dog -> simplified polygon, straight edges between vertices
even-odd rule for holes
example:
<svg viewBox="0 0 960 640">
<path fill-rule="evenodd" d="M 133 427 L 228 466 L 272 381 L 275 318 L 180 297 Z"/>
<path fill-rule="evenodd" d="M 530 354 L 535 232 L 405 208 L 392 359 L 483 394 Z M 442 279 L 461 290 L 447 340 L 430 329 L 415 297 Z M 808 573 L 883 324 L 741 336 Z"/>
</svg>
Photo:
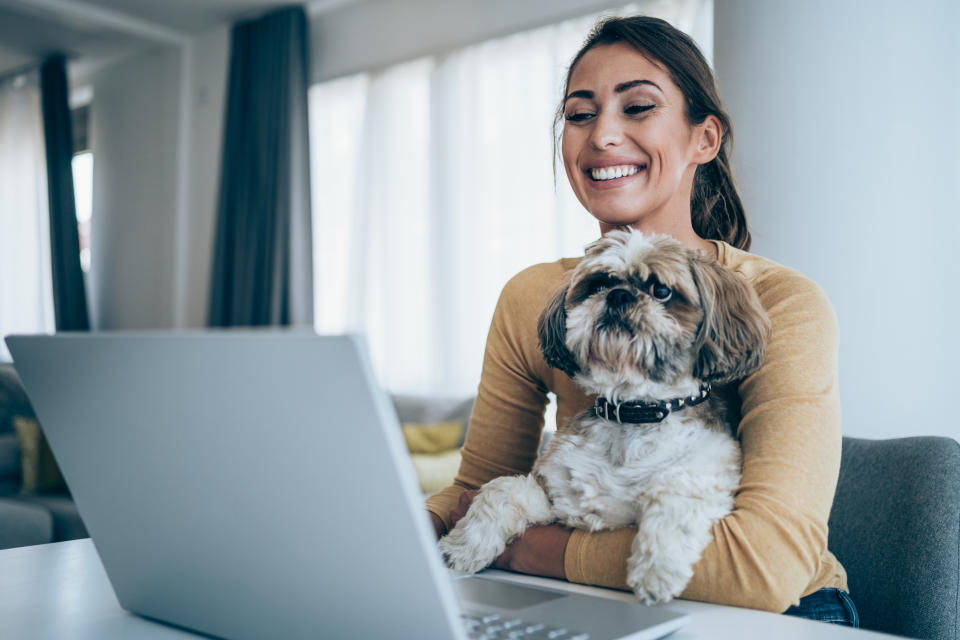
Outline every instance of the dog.
<svg viewBox="0 0 960 640">
<path fill-rule="evenodd" d="M 771 325 L 753 288 L 744 278 L 670 237 L 616 229 L 585 248 L 585 256 L 543 312 L 538 323 L 541 350 L 548 365 L 563 371 L 597 401 L 556 433 L 528 475 L 499 477 L 483 485 L 466 514 L 439 543 L 440 552 L 450 568 L 472 573 L 488 566 L 530 525 L 555 523 L 596 532 L 638 526 L 627 563 L 627 585 L 646 604 L 669 601 L 681 593 L 693 574 L 693 568 L 711 537 L 711 525 L 732 511 L 734 492 L 740 483 L 741 455 L 735 431 L 740 409 L 731 384 L 760 368 Z M 712 389 L 726 384 L 727 399 Z"/>
</svg>

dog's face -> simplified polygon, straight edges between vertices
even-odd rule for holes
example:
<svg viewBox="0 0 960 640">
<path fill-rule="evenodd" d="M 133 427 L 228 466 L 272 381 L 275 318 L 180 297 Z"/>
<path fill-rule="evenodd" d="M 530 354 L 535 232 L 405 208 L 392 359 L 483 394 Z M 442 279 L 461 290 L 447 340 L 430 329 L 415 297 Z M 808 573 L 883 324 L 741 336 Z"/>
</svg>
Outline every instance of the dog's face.
<svg viewBox="0 0 960 640">
<path fill-rule="evenodd" d="M 744 279 L 666 235 L 647 235 L 634 231 L 613 231 L 587 247 L 585 256 L 573 273 L 569 283 L 560 290 L 542 314 L 539 325 L 541 347 L 547 363 L 566 372 L 590 393 L 648 395 L 656 389 L 666 390 L 692 381 L 723 382 L 743 377 L 760 366 L 770 324 L 752 288 Z"/>
</svg>

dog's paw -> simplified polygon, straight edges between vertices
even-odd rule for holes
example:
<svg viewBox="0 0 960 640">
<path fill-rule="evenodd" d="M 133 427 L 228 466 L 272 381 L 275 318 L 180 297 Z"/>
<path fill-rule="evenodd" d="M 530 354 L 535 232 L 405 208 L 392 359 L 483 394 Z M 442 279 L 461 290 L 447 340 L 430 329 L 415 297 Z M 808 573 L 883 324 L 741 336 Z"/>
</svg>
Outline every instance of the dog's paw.
<svg viewBox="0 0 960 640">
<path fill-rule="evenodd" d="M 503 541 L 489 532 L 485 535 L 458 525 L 437 544 L 445 563 L 452 569 L 469 573 L 474 573 L 488 567 L 505 550 L 506 546 Z"/>
<path fill-rule="evenodd" d="M 653 604 L 667 602 L 671 600 L 682 592 L 691 577 L 691 569 L 672 565 L 665 563 L 635 563 L 631 560 L 628 564 L 627 583 L 639 599 L 646 604 Z"/>
</svg>

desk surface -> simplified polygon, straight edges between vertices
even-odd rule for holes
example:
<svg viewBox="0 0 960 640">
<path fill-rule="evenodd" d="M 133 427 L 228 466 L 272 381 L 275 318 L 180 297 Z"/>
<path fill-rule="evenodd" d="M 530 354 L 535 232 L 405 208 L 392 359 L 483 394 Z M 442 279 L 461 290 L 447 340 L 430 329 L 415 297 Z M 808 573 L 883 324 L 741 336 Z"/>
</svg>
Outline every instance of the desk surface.
<svg viewBox="0 0 960 640">
<path fill-rule="evenodd" d="M 197 638 L 194 634 L 147 620 L 131 614 L 120 607 L 90 539 L 74 541 L 0 551 L 0 637 L 33 640 L 48 639 L 95 640 L 126 639 L 161 640 Z M 780 640 L 814 640 L 886 638 L 890 636 L 745 609 L 681 600 L 677 600 L 667 606 L 692 614 L 692 622 L 669 638 L 673 640 L 709 639 L 714 640 L 743 640 L 776 638 Z M 606 597 L 631 600 L 630 594 L 491 570 L 488 574 L 506 581 L 538 584 Z"/>
</svg>

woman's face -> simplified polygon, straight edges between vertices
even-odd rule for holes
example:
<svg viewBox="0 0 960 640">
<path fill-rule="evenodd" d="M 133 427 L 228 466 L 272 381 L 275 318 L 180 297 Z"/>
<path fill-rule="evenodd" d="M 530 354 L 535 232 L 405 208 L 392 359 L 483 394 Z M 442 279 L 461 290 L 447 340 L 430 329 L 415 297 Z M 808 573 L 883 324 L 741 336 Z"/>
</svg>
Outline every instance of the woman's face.
<svg viewBox="0 0 960 640">
<path fill-rule="evenodd" d="M 600 221 L 603 229 L 613 226 L 630 226 L 669 233 L 679 225 L 690 225 L 690 196 L 694 173 L 698 164 L 709 161 L 716 152 L 705 154 L 703 125 L 693 126 L 687 121 L 684 96 L 667 72 L 626 43 L 595 46 L 583 56 L 573 69 L 565 102 L 561 150 L 565 169 L 573 190 L 586 209 Z"/>
</svg>

